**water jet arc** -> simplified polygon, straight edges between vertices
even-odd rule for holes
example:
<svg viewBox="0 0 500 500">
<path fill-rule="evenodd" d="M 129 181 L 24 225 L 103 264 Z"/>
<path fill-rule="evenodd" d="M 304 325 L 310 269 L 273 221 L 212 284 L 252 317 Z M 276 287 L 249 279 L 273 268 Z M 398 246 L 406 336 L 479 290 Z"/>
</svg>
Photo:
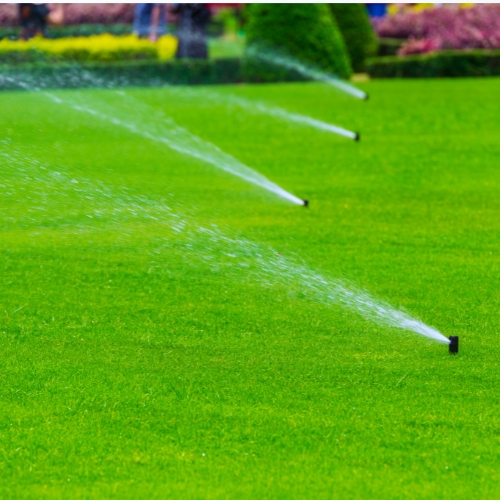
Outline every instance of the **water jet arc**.
<svg viewBox="0 0 500 500">
<path fill-rule="evenodd" d="M 340 79 L 333 75 L 326 73 L 318 68 L 304 63 L 288 55 L 275 50 L 274 53 L 267 48 L 261 48 L 253 47 L 246 52 L 251 57 L 260 59 L 266 62 L 296 71 L 302 75 L 317 81 L 322 81 L 352 96 L 362 100 L 368 100 L 369 97 L 367 93 Z"/>
<path fill-rule="evenodd" d="M 120 120 L 113 114 L 109 115 L 86 106 L 79 105 L 74 102 L 64 100 L 45 90 L 8 77 L 4 78 L 26 90 L 38 92 L 58 104 L 66 105 L 81 112 L 87 113 L 102 120 L 124 128 L 135 134 L 140 135 L 153 141 L 163 143 L 172 149 L 210 164 L 220 169 L 230 173 L 248 182 L 258 186 L 276 195 L 297 205 L 303 205 L 303 200 L 282 188 L 255 170 L 223 151 L 215 145 L 193 134 L 186 129 L 177 125 L 172 120 L 164 119 L 164 129 L 159 131 L 150 131 L 150 127 L 140 127 L 136 125 L 135 116 L 129 116 L 130 120 Z"/>
</svg>

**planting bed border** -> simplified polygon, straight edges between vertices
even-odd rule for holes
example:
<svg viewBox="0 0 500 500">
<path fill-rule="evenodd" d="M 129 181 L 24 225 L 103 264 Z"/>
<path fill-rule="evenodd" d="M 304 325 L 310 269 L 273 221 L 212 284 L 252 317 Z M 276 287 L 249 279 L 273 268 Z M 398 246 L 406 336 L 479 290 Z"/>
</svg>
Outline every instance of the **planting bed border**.
<svg viewBox="0 0 500 500">
<path fill-rule="evenodd" d="M 469 51 L 446 51 L 401 57 L 396 56 L 373 58 L 367 61 L 367 70 L 371 77 L 378 78 L 421 78 L 444 77 L 475 77 L 500 76 L 500 51 L 471 50 Z"/>
</svg>

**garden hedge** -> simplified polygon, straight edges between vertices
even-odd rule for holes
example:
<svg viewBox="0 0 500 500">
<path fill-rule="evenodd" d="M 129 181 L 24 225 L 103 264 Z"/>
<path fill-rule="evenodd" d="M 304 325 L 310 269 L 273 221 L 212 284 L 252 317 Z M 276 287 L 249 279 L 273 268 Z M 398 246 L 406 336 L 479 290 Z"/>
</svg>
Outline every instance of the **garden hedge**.
<svg viewBox="0 0 500 500">
<path fill-rule="evenodd" d="M 249 81 L 276 81 L 292 79 L 300 79 L 296 68 L 286 68 L 283 64 L 274 62 L 278 58 L 291 62 L 291 67 L 296 63 L 302 66 L 332 74 L 342 78 L 348 78 L 352 72 L 348 54 L 340 31 L 326 4 L 252 4 L 249 9 L 249 19 L 246 29 L 247 45 L 243 68 L 245 79 Z"/>
<path fill-rule="evenodd" d="M 331 3 L 329 6 L 343 37 L 350 59 L 352 67 L 355 72 L 363 72 L 367 69 L 365 62 L 367 58 L 377 56 L 378 46 L 378 40 L 370 22 L 366 8 L 363 4 L 357 3 L 345 4 L 347 3 Z"/>
<path fill-rule="evenodd" d="M 82 25 L 58 26 L 49 26 L 46 32 L 47 38 L 52 39 L 71 37 L 77 37 L 97 35 L 107 33 L 117 36 L 122 35 L 132 34 L 133 28 L 131 24 L 113 24 L 109 25 L 99 24 L 84 24 Z M 21 29 L 16 27 L 0 27 L 0 40 L 4 38 L 18 39 L 20 34 Z"/>
<path fill-rule="evenodd" d="M 206 60 L 175 60 L 163 63 L 150 61 L 107 63 L 109 64 L 97 63 L 77 64 L 71 63 L 49 64 L 26 64 L 4 65 L 0 66 L 0 90 L 13 90 L 49 88 L 65 88 L 147 86 L 176 85 L 219 84 L 241 82 L 241 59 L 221 59 L 212 61 Z"/>
<path fill-rule="evenodd" d="M 382 57 L 387 56 L 395 56 L 400 48 L 404 44 L 406 40 L 389 38 L 378 38 L 378 56 Z"/>
<path fill-rule="evenodd" d="M 401 57 L 395 56 L 370 59 L 367 63 L 367 68 L 370 76 L 377 78 L 402 78 L 457 77 L 500 76 L 500 51 L 473 50 L 475 51 L 447 51 Z"/>
</svg>

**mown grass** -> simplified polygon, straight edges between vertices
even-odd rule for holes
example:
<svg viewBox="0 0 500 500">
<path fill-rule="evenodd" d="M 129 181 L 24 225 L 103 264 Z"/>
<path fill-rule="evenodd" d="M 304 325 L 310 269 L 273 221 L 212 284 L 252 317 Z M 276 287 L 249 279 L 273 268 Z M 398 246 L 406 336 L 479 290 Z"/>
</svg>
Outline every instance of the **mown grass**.
<svg viewBox="0 0 500 500">
<path fill-rule="evenodd" d="M 320 83 L 185 89 L 129 89 L 124 96 L 110 90 L 52 92 L 57 96 L 164 133 L 158 111 L 301 197 L 311 199 L 310 210 L 294 206 L 250 184 L 153 141 L 34 92 L 0 93 L 1 153 L 1 287 L 0 490 L 2 498 L 416 498 L 493 498 L 499 496 L 500 428 L 498 385 L 499 272 L 498 79 L 370 82 L 362 87 L 372 95 L 369 103 L 351 99 Z M 449 335 L 460 335 L 461 354 L 450 358 L 446 347 L 417 335 L 367 322 L 349 311 L 311 299 L 292 281 L 288 286 L 238 265 L 244 246 L 215 242 L 189 229 L 216 225 L 220 234 L 247 240 L 303 262 L 327 277 L 345 277 Z M 274 105 L 361 132 L 360 144 L 233 105 L 231 95 Z M 188 223 L 188 230 L 172 230 L 172 213 Z"/>
</svg>

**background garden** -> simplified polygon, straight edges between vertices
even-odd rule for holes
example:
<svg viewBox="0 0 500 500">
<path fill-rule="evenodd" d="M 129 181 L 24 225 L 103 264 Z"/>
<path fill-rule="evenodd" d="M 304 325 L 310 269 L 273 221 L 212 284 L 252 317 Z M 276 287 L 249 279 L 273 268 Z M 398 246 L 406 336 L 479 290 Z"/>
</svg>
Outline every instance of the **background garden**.
<svg viewBox="0 0 500 500">
<path fill-rule="evenodd" d="M 0 64 L 3 75 L 36 75 L 54 86 L 83 85 L 68 77 L 68 70 L 86 69 L 98 77 L 112 78 L 124 84 L 209 83 L 305 79 L 309 77 L 278 68 L 269 74 L 270 67 L 248 72 L 248 47 L 263 41 L 284 47 L 295 57 L 315 64 L 321 69 L 345 78 L 354 73 L 367 73 L 373 77 L 429 77 L 490 76 L 499 74 L 500 26 L 500 8 L 495 4 L 434 7 L 430 4 L 405 8 L 393 7 L 385 17 L 370 17 L 362 4 L 332 4 L 318 7 L 313 14 L 300 6 L 287 6 L 283 8 L 253 7 L 241 5 L 236 7 L 215 4 L 207 31 L 210 61 L 179 61 L 174 59 L 177 47 L 176 22 L 169 22 L 169 33 L 154 43 L 132 35 L 134 4 L 69 4 L 65 6 L 64 25 L 49 25 L 46 39 L 37 38 L 27 41 L 19 41 L 18 14 L 15 4 L 1 4 L 0 9 Z M 324 35 L 329 39 L 309 45 L 307 41 L 316 30 L 310 25 L 322 26 L 325 21 L 330 25 Z M 281 26 L 281 30 L 267 30 L 266 23 Z M 2 79 L 1 86 L 9 89 L 9 83 Z M 294 46 L 293 40 L 305 41 Z M 288 36 L 297 30 L 297 36 Z"/>
</svg>

